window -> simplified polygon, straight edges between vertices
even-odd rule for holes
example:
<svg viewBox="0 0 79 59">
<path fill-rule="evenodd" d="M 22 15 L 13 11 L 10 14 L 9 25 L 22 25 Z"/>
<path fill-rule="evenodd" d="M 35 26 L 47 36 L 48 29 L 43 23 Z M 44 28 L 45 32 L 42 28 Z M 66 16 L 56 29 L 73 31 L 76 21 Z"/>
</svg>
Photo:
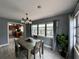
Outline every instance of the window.
<svg viewBox="0 0 79 59">
<path fill-rule="evenodd" d="M 49 23 L 48 25 L 47 23 L 47 27 L 46 36 L 49 37 L 53 37 L 53 23 Z"/>
<path fill-rule="evenodd" d="M 73 36 L 74 39 L 74 47 L 76 43 L 76 18 L 74 16 L 74 29 L 73 27 L 74 35 L 73 33 L 74 37 Z"/>
<path fill-rule="evenodd" d="M 37 25 L 32 25 L 31 29 L 32 33 L 31 31 L 33 37 L 34 34 L 35 35 L 37 35 Z"/>
<path fill-rule="evenodd" d="M 79 13 L 76 17 L 76 45 L 79 51 Z"/>
<path fill-rule="evenodd" d="M 76 40 L 78 41 L 76 41 L 78 45 L 79 43 L 79 15 L 77 15 L 76 20 Z"/>
<path fill-rule="evenodd" d="M 45 24 L 39 24 L 39 31 L 38 35 L 41 36 L 45 36 Z"/>
</svg>

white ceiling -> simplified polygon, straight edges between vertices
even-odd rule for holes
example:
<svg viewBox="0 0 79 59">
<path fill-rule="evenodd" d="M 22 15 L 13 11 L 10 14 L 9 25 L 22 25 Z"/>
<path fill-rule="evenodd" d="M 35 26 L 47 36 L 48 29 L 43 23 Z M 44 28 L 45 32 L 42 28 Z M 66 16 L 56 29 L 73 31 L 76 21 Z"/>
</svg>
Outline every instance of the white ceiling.
<svg viewBox="0 0 79 59">
<path fill-rule="evenodd" d="M 28 13 L 30 19 L 34 20 L 47 17 L 58 15 L 63 13 L 67 13 L 72 11 L 75 6 L 77 2 L 77 0 L 0 0 L 0 17 L 3 17 L 13 19 L 22 19 L 20 18 L 25 17 L 25 13 Z M 37 8 L 38 5 L 42 6 L 40 7 L 42 8 Z"/>
</svg>

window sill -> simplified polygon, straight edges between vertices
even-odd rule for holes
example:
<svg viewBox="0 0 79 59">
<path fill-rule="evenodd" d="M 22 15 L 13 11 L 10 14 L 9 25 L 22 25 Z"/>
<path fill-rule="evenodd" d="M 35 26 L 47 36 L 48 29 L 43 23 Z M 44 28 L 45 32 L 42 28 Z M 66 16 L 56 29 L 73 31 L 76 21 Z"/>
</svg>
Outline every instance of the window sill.
<svg viewBox="0 0 79 59">
<path fill-rule="evenodd" d="M 46 36 L 46 38 L 52 38 L 54 37 Z"/>
<path fill-rule="evenodd" d="M 44 37 L 46 36 L 37 35 L 40 37 Z"/>
<path fill-rule="evenodd" d="M 38 35 L 38 37 L 49 38 L 50 38 L 50 39 L 54 37 L 42 36 Z"/>
</svg>

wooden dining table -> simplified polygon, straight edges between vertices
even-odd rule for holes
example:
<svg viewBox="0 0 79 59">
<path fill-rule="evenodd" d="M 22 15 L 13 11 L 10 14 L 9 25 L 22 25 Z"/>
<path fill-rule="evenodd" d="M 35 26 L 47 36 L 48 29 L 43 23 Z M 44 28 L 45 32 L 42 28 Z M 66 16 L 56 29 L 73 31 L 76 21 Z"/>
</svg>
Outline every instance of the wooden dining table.
<svg viewBox="0 0 79 59">
<path fill-rule="evenodd" d="M 27 50 L 27 59 L 31 59 L 32 53 L 31 55 L 31 51 L 34 47 L 36 43 L 36 42 L 41 41 L 42 42 L 41 45 L 42 43 L 41 49 L 42 47 L 42 55 L 43 53 L 43 41 L 42 41 L 38 39 L 34 39 L 30 37 L 31 38 L 21 38 L 17 40 L 16 39 L 17 43 L 18 43 L 22 46 Z M 30 39 L 31 39 L 31 41 L 27 40 Z"/>
</svg>

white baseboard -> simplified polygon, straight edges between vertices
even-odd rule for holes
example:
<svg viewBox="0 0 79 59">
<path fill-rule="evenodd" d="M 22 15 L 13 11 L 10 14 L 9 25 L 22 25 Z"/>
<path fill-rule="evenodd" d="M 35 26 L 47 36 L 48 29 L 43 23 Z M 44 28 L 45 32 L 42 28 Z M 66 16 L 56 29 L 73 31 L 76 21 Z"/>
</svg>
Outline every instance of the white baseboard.
<svg viewBox="0 0 79 59">
<path fill-rule="evenodd" d="M 3 44 L 1 45 L 0 46 L 1 47 L 9 45 L 7 44 Z"/>
</svg>

